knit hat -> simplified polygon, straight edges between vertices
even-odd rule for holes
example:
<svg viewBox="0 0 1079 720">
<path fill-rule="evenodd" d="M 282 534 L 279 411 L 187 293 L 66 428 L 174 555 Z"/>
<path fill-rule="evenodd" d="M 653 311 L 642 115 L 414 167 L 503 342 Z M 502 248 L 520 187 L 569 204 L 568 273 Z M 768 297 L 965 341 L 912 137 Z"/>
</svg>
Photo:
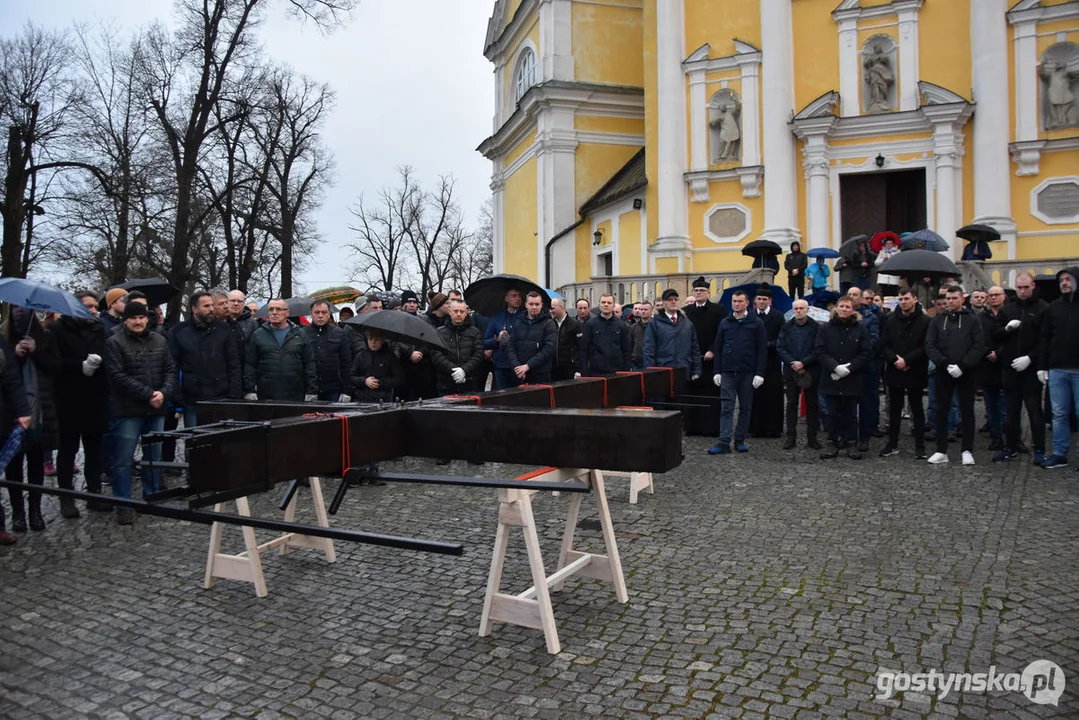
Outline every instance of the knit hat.
<svg viewBox="0 0 1079 720">
<path fill-rule="evenodd" d="M 128 293 L 126 290 L 119 288 L 113 288 L 108 290 L 105 296 L 105 307 L 106 309 L 112 306 L 111 305 Z"/>
<path fill-rule="evenodd" d="M 447 302 L 448 298 L 446 294 L 432 290 L 429 290 L 427 294 L 428 298 L 429 310 L 433 312 L 443 306 Z"/>
<path fill-rule="evenodd" d="M 123 317 L 125 320 L 130 318 L 139 317 L 148 317 L 148 313 L 147 306 L 140 302 L 131 302 L 126 305 L 124 310 Z"/>
<path fill-rule="evenodd" d="M 702 275 L 692 282 L 692 289 L 701 288 L 709 288 L 709 284 Z"/>
<path fill-rule="evenodd" d="M 400 299 L 402 304 L 409 302 L 414 302 L 419 303 L 419 299 L 417 294 L 411 290 L 403 290 L 400 295 Z"/>
</svg>

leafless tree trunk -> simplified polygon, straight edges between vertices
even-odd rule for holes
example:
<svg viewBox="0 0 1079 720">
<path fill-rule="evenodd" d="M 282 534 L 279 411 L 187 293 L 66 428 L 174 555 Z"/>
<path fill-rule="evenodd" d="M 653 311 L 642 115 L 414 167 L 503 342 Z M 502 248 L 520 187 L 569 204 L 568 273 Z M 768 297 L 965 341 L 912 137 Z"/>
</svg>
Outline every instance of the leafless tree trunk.
<svg viewBox="0 0 1079 720">
<path fill-rule="evenodd" d="M 400 168 L 401 186 L 395 189 L 384 188 L 379 192 L 377 203 L 368 206 L 362 195 L 350 210 L 356 221 L 348 227 L 357 235 L 355 242 L 346 245 L 357 257 L 352 270 L 363 283 L 386 290 L 395 289 L 395 284 L 406 272 L 404 265 L 408 260 L 408 229 L 413 223 L 414 195 L 421 192 L 413 182 L 410 168 Z"/>
</svg>

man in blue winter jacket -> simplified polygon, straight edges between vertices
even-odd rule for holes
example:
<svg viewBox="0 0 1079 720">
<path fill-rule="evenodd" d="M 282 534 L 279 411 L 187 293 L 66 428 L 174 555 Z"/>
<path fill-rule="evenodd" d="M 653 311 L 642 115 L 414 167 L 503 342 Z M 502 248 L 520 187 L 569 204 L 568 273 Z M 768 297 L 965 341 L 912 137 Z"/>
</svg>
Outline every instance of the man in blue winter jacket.
<svg viewBox="0 0 1079 720">
<path fill-rule="evenodd" d="M 696 380 L 700 377 L 702 360 L 695 326 L 689 318 L 678 310 L 679 295 L 676 290 L 669 288 L 662 293 L 662 312 L 654 316 L 647 324 L 644 332 L 643 363 L 644 367 L 661 367 L 684 368 L 689 372 L 690 380 Z"/>
<path fill-rule="evenodd" d="M 491 317 L 488 322 L 484 337 L 484 350 L 491 351 L 494 365 L 493 390 L 515 387 L 521 383 L 514 372 L 507 351 L 516 321 L 524 315 L 520 290 L 516 288 L 510 288 L 505 295 L 505 309 Z"/>
<path fill-rule="evenodd" d="M 747 293 L 738 290 L 731 298 L 733 313 L 721 321 L 713 349 L 715 374 L 712 379 L 721 392 L 720 431 L 717 443 L 707 453 L 714 455 L 731 453 L 730 445 L 733 428 L 736 451 L 748 452 L 746 441 L 753 401 L 753 391 L 763 385 L 767 354 L 767 331 L 762 321 L 747 311 L 749 302 Z M 738 406 L 737 424 L 733 423 L 736 402 Z"/>
</svg>

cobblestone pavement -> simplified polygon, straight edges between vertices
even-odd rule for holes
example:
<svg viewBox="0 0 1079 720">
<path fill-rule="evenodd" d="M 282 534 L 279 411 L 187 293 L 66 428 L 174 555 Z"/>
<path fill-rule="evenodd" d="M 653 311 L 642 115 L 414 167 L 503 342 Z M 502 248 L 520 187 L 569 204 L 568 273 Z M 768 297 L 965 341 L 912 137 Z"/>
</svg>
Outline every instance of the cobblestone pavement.
<svg viewBox="0 0 1079 720">
<path fill-rule="evenodd" d="M 755 440 L 748 455 L 707 457 L 708 438 L 686 438 L 684 465 L 656 479 L 656 492 L 629 506 L 626 482 L 611 479 L 612 510 L 631 599 L 617 604 L 608 585 L 575 578 L 553 600 L 564 652 L 549 656 L 539 631 L 501 625 L 487 639 L 476 636 L 496 520 L 495 494 L 479 489 L 394 485 L 353 489 L 334 525 L 462 542 L 467 554 L 458 558 L 339 543 L 335 566 L 308 550 L 263 559 L 270 595 L 258 600 L 249 586 L 227 580 L 202 591 L 208 528 L 142 516 L 134 527 L 120 527 L 100 513 L 63 521 L 54 498 L 46 499 L 48 528 L 0 551 L 0 718 L 127 717 L 537 718 L 872 717 L 1078 717 L 1079 679 L 1079 475 L 1073 468 L 1045 471 L 1022 461 L 993 466 L 979 436 L 976 467 L 934 467 L 912 460 L 909 443 L 898 458 L 868 459 L 823 461 L 806 448 L 783 453 L 779 440 Z M 1020 672 L 1037 658 L 1059 664 L 1069 683 L 1057 706 L 1033 704 L 1018 691 L 953 692 L 941 699 L 912 691 L 877 700 L 877 671 Z M 557 551 L 567 498 L 540 494 L 536 503 L 549 570 Z M 529 586 L 520 533 L 512 535 L 504 587 Z M 404 459 L 392 467 L 466 473 L 475 468 Z M 256 500 L 255 513 L 276 516 L 277 493 Z M 522 469 L 487 464 L 484 475 L 511 476 Z M 599 532 L 584 529 L 584 547 L 601 548 Z M 230 549 L 240 546 L 238 529 L 225 531 Z"/>
</svg>

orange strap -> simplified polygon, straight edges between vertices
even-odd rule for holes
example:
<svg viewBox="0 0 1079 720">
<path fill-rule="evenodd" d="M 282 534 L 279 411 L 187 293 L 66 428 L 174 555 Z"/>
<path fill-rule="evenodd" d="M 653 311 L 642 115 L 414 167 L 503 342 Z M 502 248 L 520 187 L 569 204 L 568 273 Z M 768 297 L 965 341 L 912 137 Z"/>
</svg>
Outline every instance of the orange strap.
<svg viewBox="0 0 1079 720">
<path fill-rule="evenodd" d="M 559 469 L 552 466 L 547 466 L 522 474 L 514 478 L 516 480 L 529 480 L 547 473 Z"/>
<path fill-rule="evenodd" d="M 641 401 L 643 402 L 646 394 L 645 385 L 644 373 L 640 371 L 618 371 L 615 375 L 636 375 L 640 377 L 641 389 Z"/>
<path fill-rule="evenodd" d="M 670 397 L 673 398 L 675 394 L 675 383 L 674 368 L 650 366 L 645 369 L 650 370 L 665 370 L 669 373 L 670 387 Z"/>
<path fill-rule="evenodd" d="M 654 408 L 647 406 L 618 406 L 617 409 L 625 410 L 644 411 L 653 411 Z"/>
<path fill-rule="evenodd" d="M 481 396 L 475 395 L 460 395 L 455 394 L 443 396 L 446 398 L 449 399 L 462 399 L 475 400 L 478 407 L 482 405 L 482 400 Z"/>
<path fill-rule="evenodd" d="M 556 407 L 554 388 L 552 385 L 540 384 L 523 384 L 519 387 L 526 388 L 547 388 L 549 391 L 549 405 L 551 409 Z"/>
</svg>

